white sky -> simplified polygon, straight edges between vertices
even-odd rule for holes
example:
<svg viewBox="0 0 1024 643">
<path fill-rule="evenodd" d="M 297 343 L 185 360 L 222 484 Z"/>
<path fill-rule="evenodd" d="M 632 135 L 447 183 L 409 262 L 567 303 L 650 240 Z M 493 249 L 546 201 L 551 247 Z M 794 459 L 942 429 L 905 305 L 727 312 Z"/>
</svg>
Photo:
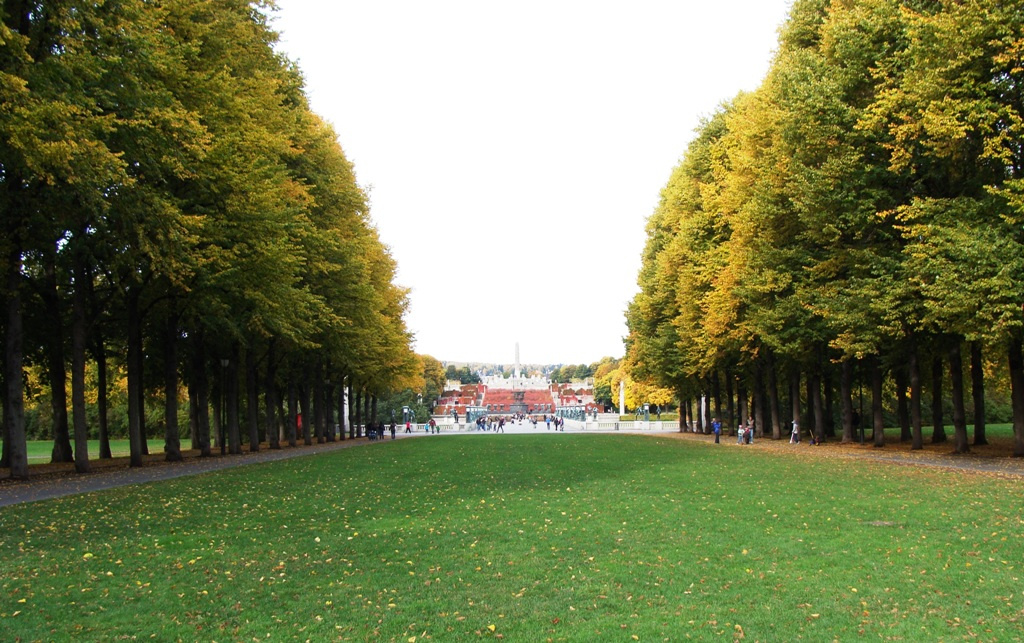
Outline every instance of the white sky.
<svg viewBox="0 0 1024 643">
<path fill-rule="evenodd" d="M 755 89 L 767 71 L 790 0 L 540 1 L 277 0 L 281 49 L 303 69 L 313 110 L 333 124 L 361 185 L 370 193 L 372 218 L 399 265 L 398 283 L 412 289 L 407 324 L 416 337 L 415 350 L 444 361 L 514 362 L 514 344 L 519 341 L 522 363 L 594 363 L 604 356 L 623 356 L 624 311 L 635 293 L 646 220 L 700 120 L 739 91 Z"/>
</svg>

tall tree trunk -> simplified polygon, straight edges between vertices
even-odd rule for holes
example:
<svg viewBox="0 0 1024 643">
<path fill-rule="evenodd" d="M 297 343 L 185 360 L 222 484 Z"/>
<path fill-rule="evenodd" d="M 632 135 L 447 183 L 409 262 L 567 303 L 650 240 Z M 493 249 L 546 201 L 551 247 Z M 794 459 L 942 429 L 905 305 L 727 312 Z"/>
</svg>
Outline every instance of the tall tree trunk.
<svg viewBox="0 0 1024 643">
<path fill-rule="evenodd" d="M 842 422 L 842 435 L 841 442 L 845 443 L 854 442 L 853 402 L 852 397 L 853 375 L 853 363 L 850 358 L 846 358 L 841 362 L 840 381 L 840 398 Z"/>
<path fill-rule="evenodd" d="M 368 423 L 376 429 L 378 421 L 377 410 L 377 395 L 373 394 L 370 399 L 371 403 L 370 408 L 370 423 Z M 409 419 L 414 420 L 414 417 Z"/>
<path fill-rule="evenodd" d="M 726 367 L 724 379 L 727 411 L 727 422 L 726 426 L 730 436 L 737 426 L 735 413 L 733 387 L 734 379 L 730 369 Z"/>
<path fill-rule="evenodd" d="M 817 415 L 814 408 L 814 400 L 815 396 L 813 391 L 814 385 L 814 378 L 809 371 L 805 377 L 806 395 L 806 399 L 808 414 L 806 417 L 806 424 L 809 435 L 816 436 L 820 435 L 819 430 L 816 424 Z M 820 392 L 818 396 L 820 399 Z"/>
<path fill-rule="evenodd" d="M 207 364 L 204 334 L 202 330 L 198 330 L 192 335 L 191 380 L 194 384 L 196 393 L 196 410 L 197 428 L 200 456 L 205 457 L 211 456 L 209 407 L 210 403 L 210 385 L 207 373 Z"/>
<path fill-rule="evenodd" d="M 712 432 L 712 421 L 713 417 L 712 406 L 712 399 L 709 393 L 705 393 L 704 396 L 705 401 L 703 413 L 704 413 L 704 433 L 710 435 Z M 710 390 L 710 382 L 707 382 L 708 390 Z"/>
<path fill-rule="evenodd" d="M 130 286 L 127 296 L 127 378 L 128 418 L 130 449 L 130 467 L 139 467 L 143 465 L 142 435 L 142 410 L 140 406 L 142 382 L 142 374 L 139 369 L 142 362 L 142 323 L 138 289 Z"/>
<path fill-rule="evenodd" d="M 986 421 L 984 387 L 984 377 L 981 341 L 972 341 L 970 347 L 972 392 L 974 425 L 974 445 L 984 445 L 988 444 L 986 437 Z"/>
<path fill-rule="evenodd" d="M 254 347 L 251 345 L 246 348 L 245 357 L 246 391 L 246 413 L 249 438 L 249 452 L 258 452 L 260 448 L 259 421 L 259 397 L 258 370 Z"/>
<path fill-rule="evenodd" d="M 716 371 L 712 377 L 712 394 L 714 401 L 714 415 L 720 422 L 723 417 L 722 390 L 720 373 Z"/>
<path fill-rule="evenodd" d="M 349 378 L 345 375 L 342 375 L 338 390 L 338 411 L 339 433 L 339 440 L 344 441 L 346 438 L 347 428 L 346 424 L 351 424 L 347 422 L 346 403 L 346 393 L 348 389 L 347 383 Z"/>
<path fill-rule="evenodd" d="M 314 373 L 312 385 L 313 389 L 313 409 L 314 425 L 316 429 L 316 440 L 318 444 L 323 444 L 326 440 L 324 400 L 324 385 L 322 372 L 323 370 L 322 366 L 317 359 L 316 369 Z"/>
<path fill-rule="evenodd" d="M 363 390 L 363 423 L 361 427 L 357 427 L 357 437 L 363 437 L 365 434 L 365 430 L 369 427 L 371 420 L 370 408 L 371 406 L 371 393 L 367 390 Z"/>
<path fill-rule="evenodd" d="M 297 447 L 297 436 L 299 417 L 297 388 L 293 376 L 289 375 L 287 388 L 288 406 L 287 440 L 290 447 Z"/>
<path fill-rule="evenodd" d="M 220 365 L 218 359 L 215 370 L 214 382 L 211 391 L 211 403 L 213 411 L 212 415 L 213 421 L 213 446 L 218 449 L 223 456 L 226 452 L 225 429 L 223 399 L 224 401 L 224 380 L 223 369 Z"/>
<path fill-rule="evenodd" d="M 136 395 L 138 399 L 138 404 L 140 425 L 140 449 L 143 456 L 146 456 L 150 454 L 148 447 L 148 432 L 145 388 L 144 385 L 145 381 L 144 368 L 145 363 L 144 356 L 144 343 L 142 342 L 141 327 L 142 317 L 140 314 L 140 349 L 135 356 L 137 362 L 136 371 L 139 375 L 139 385 L 136 389 Z"/>
<path fill-rule="evenodd" d="M 894 377 L 896 386 L 897 404 L 897 416 L 901 431 L 900 436 L 900 441 L 905 442 L 912 439 L 911 421 L 907 393 L 909 387 L 908 378 L 903 366 L 901 365 L 894 369 Z"/>
<path fill-rule="evenodd" d="M 316 428 L 316 421 L 310 405 L 311 389 L 310 378 L 307 370 L 303 368 L 303 375 L 299 387 L 301 412 L 303 419 L 303 441 L 306 446 L 313 445 L 313 434 Z"/>
<path fill-rule="evenodd" d="M 88 335 L 87 320 L 87 290 L 85 286 L 86 279 L 91 279 L 85 262 L 76 258 L 75 265 L 75 280 L 72 304 L 72 400 L 73 422 L 75 440 L 74 457 L 76 472 L 85 473 L 91 471 L 88 452 L 88 422 L 86 416 L 85 372 L 86 368 Z"/>
<path fill-rule="evenodd" d="M 917 450 L 923 449 L 922 427 L 921 382 L 917 346 L 912 339 L 908 361 L 910 393 L 910 407 L 912 442 L 911 450 Z"/>
<path fill-rule="evenodd" d="M 325 436 L 328 443 L 334 442 L 336 438 L 335 424 L 334 419 L 334 385 L 330 377 L 330 368 L 328 365 L 327 376 L 324 382 L 324 391 L 323 395 L 324 403 L 324 423 L 326 435 Z"/>
<path fill-rule="evenodd" d="M 355 439 L 357 430 L 356 428 L 360 420 L 359 416 L 360 400 L 360 396 L 359 389 L 353 380 L 352 376 L 348 377 L 348 402 L 349 434 L 349 439 Z"/>
<path fill-rule="evenodd" d="M 703 434 L 705 430 L 703 419 L 702 394 L 698 393 L 694 401 L 694 420 L 695 432 Z"/>
<path fill-rule="evenodd" d="M 288 428 L 292 421 L 289 417 L 286 407 L 287 401 L 287 390 L 279 387 L 276 392 L 277 408 L 276 407 L 277 419 L 277 423 L 280 440 L 286 441 L 288 438 Z"/>
<path fill-rule="evenodd" d="M 686 411 L 685 406 L 689 404 L 689 401 L 684 396 L 680 389 L 677 393 L 680 401 L 679 408 L 679 412 L 678 429 L 680 433 L 684 433 L 686 424 Z"/>
<path fill-rule="evenodd" d="M 197 388 L 189 376 L 187 385 L 189 404 L 189 411 L 190 447 L 193 450 L 200 450 L 199 433 L 198 406 L 199 408 Z M 188 368 L 191 369 L 191 364 Z"/>
<path fill-rule="evenodd" d="M 759 359 L 754 364 L 753 380 L 752 384 L 753 388 L 753 417 L 756 437 L 760 438 L 764 436 L 764 430 L 766 418 L 765 409 L 766 405 L 765 400 L 763 376 L 763 362 Z"/>
<path fill-rule="evenodd" d="M 819 358 L 819 368 L 822 375 L 821 379 L 822 387 L 823 410 L 824 432 L 825 436 L 831 438 L 835 437 L 834 404 L 833 385 L 830 364 L 821 355 Z"/>
<path fill-rule="evenodd" d="M 944 443 L 948 439 L 945 432 L 943 416 L 943 373 L 944 367 L 941 352 L 935 351 L 932 360 L 932 416 L 933 432 L 931 440 L 932 444 Z"/>
<path fill-rule="evenodd" d="M 825 428 L 824 407 L 821 388 L 822 388 L 821 377 L 819 373 L 813 371 L 808 375 L 808 379 L 810 390 L 810 402 L 812 407 L 814 419 L 814 428 L 815 434 L 819 443 L 824 441 L 825 435 Z"/>
<path fill-rule="evenodd" d="M 105 343 L 102 333 L 97 329 L 92 336 L 94 340 L 92 346 L 97 372 L 97 420 L 99 444 L 99 459 L 111 459 L 112 455 L 109 442 L 107 365 Z"/>
<path fill-rule="evenodd" d="M 228 452 L 233 455 L 241 455 L 239 392 L 240 349 L 238 342 L 233 342 L 230 349 L 230 356 L 226 371 L 227 379 L 225 384 L 228 442 Z"/>
<path fill-rule="evenodd" d="M 10 438 L 6 421 L 9 416 L 9 412 L 7 407 L 8 401 L 2 371 L 0 371 L 0 391 L 4 391 L 0 396 L 0 407 L 2 407 L 2 416 L 0 416 L 0 468 L 10 468 L 10 456 L 9 452 Z M 0 305 L 5 306 L 6 302 L 0 297 Z"/>
<path fill-rule="evenodd" d="M 182 461 L 180 445 L 178 418 L 178 360 L 177 351 L 179 331 L 178 326 L 177 313 L 172 313 L 167 315 L 164 337 L 164 388 L 165 460 L 169 462 Z"/>
<path fill-rule="evenodd" d="M 280 426 L 277 420 L 277 410 L 278 402 L 276 394 L 276 382 L 275 339 L 271 338 L 268 345 L 266 374 L 264 385 L 265 417 L 267 440 L 270 449 L 280 449 Z"/>
<path fill-rule="evenodd" d="M 67 379 L 63 339 L 65 335 L 56 270 L 56 247 L 45 253 L 42 292 L 42 296 L 46 318 L 53 325 L 49 327 L 51 336 L 49 343 L 45 348 L 47 360 L 47 374 L 50 386 L 51 400 L 53 446 L 51 454 L 51 462 L 74 462 L 74 455 L 71 446 L 68 419 L 66 387 Z"/>
<path fill-rule="evenodd" d="M 969 452 L 964 397 L 962 353 L 960 338 L 956 338 L 949 350 L 949 356 L 951 379 L 951 391 L 954 432 L 954 449 L 956 453 L 965 453 Z"/>
<path fill-rule="evenodd" d="M 1013 456 L 1018 457 L 1024 456 L 1024 355 L 1022 355 L 1022 341 L 1020 335 L 1013 335 L 1009 341 L 1008 354 L 1013 414 L 1013 423 L 1014 441 Z"/>
<path fill-rule="evenodd" d="M 873 444 L 875 448 L 880 448 L 884 447 L 883 384 L 883 371 L 881 367 L 881 362 L 879 356 L 871 357 L 872 397 Z"/>
<path fill-rule="evenodd" d="M 749 417 L 749 411 L 747 397 L 747 393 L 744 382 L 738 379 L 736 389 L 737 403 L 739 418 L 739 424 L 744 426 L 748 423 Z"/>
<path fill-rule="evenodd" d="M 777 367 L 774 352 L 769 349 L 766 351 L 765 374 L 765 381 L 767 389 L 767 399 L 768 407 L 772 429 L 772 439 L 779 440 L 782 438 L 782 423 L 779 400 L 777 376 Z"/>
<path fill-rule="evenodd" d="M 794 364 L 789 371 L 789 388 L 791 412 L 791 422 L 795 423 L 799 425 L 801 420 L 800 416 L 801 412 L 800 397 L 800 386 L 801 380 L 799 368 Z"/>
<path fill-rule="evenodd" d="M 10 453 L 9 449 L 11 441 L 7 421 L 10 417 L 10 413 L 8 409 L 8 399 L 2 371 L 0 374 L 0 391 L 4 391 L 0 396 L 0 406 L 2 406 L 2 418 L 0 418 L 0 468 L 10 468 Z"/>
<path fill-rule="evenodd" d="M 22 260 L 16 233 L 11 234 L 10 247 L 7 258 L 7 295 L 6 306 L 7 318 L 3 365 L 6 401 L 4 423 L 7 440 L 6 445 L 12 479 L 24 479 L 29 476 L 24 408 L 23 341 L 24 341 L 21 287 Z"/>
</svg>

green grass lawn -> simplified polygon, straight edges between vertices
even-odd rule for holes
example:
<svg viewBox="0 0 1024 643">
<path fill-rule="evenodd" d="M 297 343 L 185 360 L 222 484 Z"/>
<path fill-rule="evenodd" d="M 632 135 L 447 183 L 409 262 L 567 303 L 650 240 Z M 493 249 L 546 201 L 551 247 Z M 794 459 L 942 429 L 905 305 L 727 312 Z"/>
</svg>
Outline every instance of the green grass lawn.
<svg viewBox="0 0 1024 643">
<path fill-rule="evenodd" d="M 760 452 L 701 442 L 637 436 L 547 435 L 453 436 L 396 441 L 161 483 L 0 509 L 0 640 L 65 640 L 73 636 L 170 640 L 477 640 L 546 641 L 728 639 L 742 635 L 751 640 L 849 640 L 862 637 L 919 640 L 967 637 L 1004 641 L 1024 637 L 1024 514 L 1020 481 L 918 468 Z"/>
<path fill-rule="evenodd" d="M 50 462 L 54 442 L 50 441 L 27 441 L 27 455 L 29 464 Z M 130 445 L 128 440 L 110 440 L 111 457 L 122 457 L 130 455 Z M 89 460 L 99 460 L 99 440 L 88 440 L 88 446 Z M 163 441 L 156 442 L 150 440 L 150 452 L 163 452 Z M 72 449 L 75 443 L 72 439 Z"/>
</svg>

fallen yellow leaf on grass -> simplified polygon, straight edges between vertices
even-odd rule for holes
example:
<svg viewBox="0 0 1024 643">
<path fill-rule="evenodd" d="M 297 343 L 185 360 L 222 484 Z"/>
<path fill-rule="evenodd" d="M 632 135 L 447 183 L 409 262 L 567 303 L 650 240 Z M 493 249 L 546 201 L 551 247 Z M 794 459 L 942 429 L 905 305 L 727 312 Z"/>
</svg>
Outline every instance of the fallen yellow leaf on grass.
<svg viewBox="0 0 1024 643">
<path fill-rule="evenodd" d="M 486 628 L 490 631 L 493 632 L 496 630 L 496 626 L 492 624 L 491 624 Z"/>
</svg>

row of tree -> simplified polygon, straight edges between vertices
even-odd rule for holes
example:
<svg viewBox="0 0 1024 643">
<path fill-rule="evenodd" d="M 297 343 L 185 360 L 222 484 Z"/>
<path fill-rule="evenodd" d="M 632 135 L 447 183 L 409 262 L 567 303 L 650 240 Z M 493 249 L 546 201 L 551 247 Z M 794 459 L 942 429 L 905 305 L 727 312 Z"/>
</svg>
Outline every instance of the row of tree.
<svg viewBox="0 0 1024 643">
<path fill-rule="evenodd" d="M 997 0 L 795 0 L 769 72 L 757 91 L 740 95 L 702 123 L 649 220 L 639 282 L 641 291 L 628 307 L 627 361 L 632 375 L 672 388 L 684 401 L 729 386 L 728 400 L 739 399 L 741 422 L 749 410 L 761 430 L 777 438 L 785 432 L 784 416 L 808 418 L 821 438 L 827 425 L 824 398 L 835 386 L 844 441 L 853 439 L 855 377 L 871 392 L 870 423 L 878 446 L 883 445 L 883 392 L 891 388 L 908 414 L 913 448 L 922 448 L 922 380 L 939 392 L 947 372 L 956 452 L 968 451 L 964 373 L 970 373 L 976 443 L 984 443 L 985 363 L 1005 363 L 1011 388 L 1016 456 L 1024 455 L 1024 17 L 1018 5 Z M 791 408 L 781 409 L 778 389 L 788 387 Z M 921 374 L 930 361 L 931 378 Z"/>
<path fill-rule="evenodd" d="M 294 445 L 300 414 L 306 419 L 303 438 L 325 440 L 341 386 L 348 389 L 353 412 L 366 412 L 377 395 L 419 382 L 423 369 L 403 320 L 408 294 L 393 283 L 395 264 L 369 218 L 367 200 L 329 125 L 310 111 L 298 69 L 274 49 L 276 37 L 266 18 L 272 2 L 241 0 L 92 1 L 76 0 L 4 0 L 0 6 L 0 253 L 3 349 L 3 463 L 16 478 L 27 475 L 23 396 L 25 369 L 38 366 L 52 392 L 53 460 L 74 461 L 78 471 L 88 471 L 86 362 L 95 359 L 100 380 L 95 390 L 101 457 L 106 455 L 105 399 L 110 361 L 126 372 L 131 463 L 138 466 L 148 449 L 141 417 L 146 393 L 159 392 L 165 402 L 165 457 L 179 459 L 178 392 L 187 388 L 195 447 L 210 453 L 210 403 L 224 399 L 228 450 L 239 453 L 244 427 L 251 450 L 264 438 L 279 447 L 279 426 Z"/>
</svg>

